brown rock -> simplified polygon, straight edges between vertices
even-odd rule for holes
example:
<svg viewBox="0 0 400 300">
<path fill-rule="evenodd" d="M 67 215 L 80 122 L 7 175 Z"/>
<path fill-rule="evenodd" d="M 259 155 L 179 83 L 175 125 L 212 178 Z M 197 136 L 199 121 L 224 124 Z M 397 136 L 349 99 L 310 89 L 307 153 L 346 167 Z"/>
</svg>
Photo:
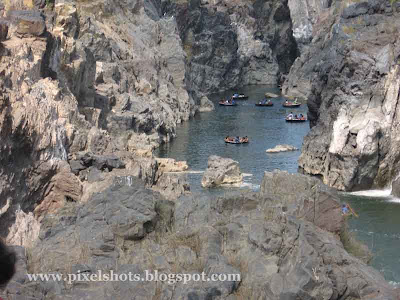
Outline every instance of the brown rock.
<svg viewBox="0 0 400 300">
<path fill-rule="evenodd" d="M 44 33 L 46 26 L 43 18 L 39 12 L 35 11 L 13 11 L 9 13 L 11 19 L 16 25 L 16 34 L 24 36 L 40 36 Z"/>
<path fill-rule="evenodd" d="M 79 180 L 74 174 L 69 171 L 63 170 L 52 178 L 46 193 L 47 195 L 41 203 L 35 209 L 35 215 L 39 216 L 45 213 L 52 212 L 62 207 L 65 202 L 78 202 L 82 195 L 82 186 Z"/>
<path fill-rule="evenodd" d="M 8 32 L 9 26 L 8 22 L 4 21 L 5 20 L 0 20 L 0 42 L 6 40 Z"/>
</svg>

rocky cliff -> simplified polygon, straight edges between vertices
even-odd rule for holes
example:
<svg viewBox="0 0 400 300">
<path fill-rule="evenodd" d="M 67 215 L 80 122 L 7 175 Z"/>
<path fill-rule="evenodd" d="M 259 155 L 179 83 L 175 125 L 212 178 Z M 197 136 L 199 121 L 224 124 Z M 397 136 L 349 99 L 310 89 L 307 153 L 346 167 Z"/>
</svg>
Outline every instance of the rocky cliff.
<svg viewBox="0 0 400 300">
<path fill-rule="evenodd" d="M 339 202 L 334 191 L 321 184 L 319 180 L 301 175 L 290 175 L 284 172 L 265 173 L 260 193 L 235 194 L 214 199 L 204 195 L 182 197 L 173 202 L 165 200 L 160 194 L 145 189 L 139 180 L 116 177 L 113 183 L 103 191 L 93 195 L 88 202 L 77 205 L 69 203 L 56 215 L 49 215 L 44 218 L 38 241 L 33 250 L 18 248 L 19 258 L 18 274 L 8 286 L 5 292 L 11 297 L 28 297 L 32 299 L 245 299 L 283 299 L 352 300 L 356 299 L 393 300 L 397 297 L 391 287 L 385 282 L 380 274 L 346 252 L 337 235 L 343 223 Z M 240 280 L 232 282 L 193 281 L 169 283 L 165 281 L 121 281 L 99 282 L 67 281 L 30 282 L 25 273 L 80 274 L 98 274 L 99 270 L 106 274 L 126 274 L 130 272 L 144 277 L 146 270 L 163 274 L 185 273 L 190 274 L 240 274 Z"/>
<path fill-rule="evenodd" d="M 282 74 L 286 74 L 298 54 L 298 48 L 292 33 L 292 22 L 290 18 L 290 12 L 287 1 L 267 1 L 259 0 L 255 1 L 241 0 L 230 1 L 226 0 L 189 0 L 185 1 L 163 0 L 165 13 L 176 17 L 180 36 L 187 56 L 186 73 L 186 81 L 188 90 L 190 94 L 198 95 L 207 94 L 245 85 L 262 84 L 277 84 Z"/>
<path fill-rule="evenodd" d="M 314 31 L 312 42 L 292 67 L 285 88 L 290 94 L 291 89 L 299 91 L 308 96 L 309 118 L 312 128 L 304 142 L 299 164 L 306 173 L 322 177 L 325 183 L 341 190 L 355 190 L 387 186 L 398 172 L 400 159 L 398 133 L 399 123 L 398 108 L 400 81 L 398 63 L 400 51 L 397 35 L 400 24 L 398 16 L 399 4 L 386 1 L 370 1 L 335 1 L 325 12 Z M 300 85 L 294 86 L 290 84 L 297 81 Z"/>
<path fill-rule="evenodd" d="M 7 235 L 17 211 L 27 214 L 34 211 L 36 218 L 41 218 L 44 214 L 58 209 L 68 202 L 79 202 L 85 193 L 85 181 L 75 172 L 77 164 L 75 154 L 88 152 L 100 155 L 121 152 L 128 169 L 151 185 L 162 175 L 157 172 L 157 164 L 152 157 L 146 161 L 140 156 L 148 156 L 153 148 L 175 136 L 176 124 L 189 119 L 195 113 L 196 107 L 185 87 L 185 58 L 175 21 L 168 18 L 161 18 L 160 1 L 6 1 L 1 5 L 0 84 L 0 213 L 2 235 Z M 112 164 L 97 164 L 97 170 L 110 172 L 115 166 L 113 160 L 106 156 L 101 159 Z M 85 160 L 83 170 L 92 166 Z"/>
</svg>

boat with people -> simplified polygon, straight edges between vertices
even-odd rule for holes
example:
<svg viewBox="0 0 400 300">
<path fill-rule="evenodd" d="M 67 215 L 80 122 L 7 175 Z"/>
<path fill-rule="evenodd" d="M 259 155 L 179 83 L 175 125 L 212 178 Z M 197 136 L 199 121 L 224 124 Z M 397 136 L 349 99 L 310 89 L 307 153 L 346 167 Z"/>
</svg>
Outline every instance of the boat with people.
<svg viewBox="0 0 400 300">
<path fill-rule="evenodd" d="M 237 106 L 237 103 L 235 101 L 231 100 L 221 100 L 220 102 L 219 100 L 219 105 L 224 106 Z"/>
<path fill-rule="evenodd" d="M 290 113 L 290 114 L 286 116 L 285 120 L 287 121 L 285 122 L 303 122 L 307 121 L 307 118 L 302 114 L 297 115 L 297 114 Z"/>
<path fill-rule="evenodd" d="M 290 102 L 286 100 L 283 104 L 283 107 L 300 107 L 301 105 L 301 103 L 296 102 L 298 101 Z"/>
<path fill-rule="evenodd" d="M 260 102 L 255 104 L 255 106 L 273 106 L 273 101 L 272 103 L 270 99 L 266 100 L 268 99 L 263 99 L 265 100 L 261 101 Z"/>
<path fill-rule="evenodd" d="M 242 144 L 247 143 L 249 142 L 249 138 L 247 136 L 243 137 L 235 136 L 237 137 L 234 137 L 228 136 L 224 138 L 225 143 L 236 144 Z"/>
<path fill-rule="evenodd" d="M 233 94 L 232 99 L 239 100 L 246 100 L 250 97 L 243 95 L 245 94 Z"/>
</svg>

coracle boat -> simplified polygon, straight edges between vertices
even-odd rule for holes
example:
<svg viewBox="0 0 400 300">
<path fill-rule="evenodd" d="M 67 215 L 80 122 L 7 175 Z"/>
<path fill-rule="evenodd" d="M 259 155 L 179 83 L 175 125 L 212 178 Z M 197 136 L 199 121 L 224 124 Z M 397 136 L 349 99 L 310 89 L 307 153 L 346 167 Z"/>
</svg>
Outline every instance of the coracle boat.
<svg viewBox="0 0 400 300">
<path fill-rule="evenodd" d="M 303 116 L 303 117 L 298 118 L 292 117 L 287 117 L 285 118 L 286 122 L 303 122 L 307 121 L 307 118 Z"/>
<path fill-rule="evenodd" d="M 224 106 L 237 106 L 237 104 L 233 101 L 231 102 L 223 100 L 221 101 L 219 101 L 219 105 Z"/>
<path fill-rule="evenodd" d="M 232 97 L 233 99 L 238 100 L 245 100 L 249 98 L 250 97 L 243 95 L 245 94 L 234 94 Z"/>
<path fill-rule="evenodd" d="M 269 102 L 264 102 L 266 103 L 260 102 L 255 104 L 255 106 L 273 106 L 273 104 L 270 100 Z"/>
<path fill-rule="evenodd" d="M 224 139 L 225 143 L 236 144 L 242 144 L 247 143 L 249 142 L 249 138 L 247 136 L 245 137 L 231 137 L 229 136 Z"/>
<path fill-rule="evenodd" d="M 283 107 L 300 107 L 301 105 L 301 103 L 289 102 L 284 102 L 283 105 Z"/>
</svg>

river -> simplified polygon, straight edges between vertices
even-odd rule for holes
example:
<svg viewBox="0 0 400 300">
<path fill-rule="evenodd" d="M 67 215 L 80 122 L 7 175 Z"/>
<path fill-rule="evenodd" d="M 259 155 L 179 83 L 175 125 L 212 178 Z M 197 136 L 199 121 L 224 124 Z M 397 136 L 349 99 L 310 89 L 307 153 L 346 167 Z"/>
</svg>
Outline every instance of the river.
<svg viewBox="0 0 400 300">
<path fill-rule="evenodd" d="M 290 111 L 306 114 L 307 108 L 305 104 L 295 110 L 289 110 L 282 107 L 283 98 L 275 99 L 273 107 L 257 107 L 253 105 L 264 97 L 265 92 L 280 93 L 276 87 L 268 86 L 253 86 L 241 88 L 238 92 L 249 95 L 249 99 L 238 101 L 239 105 L 235 107 L 224 107 L 218 105 L 218 99 L 230 96 L 237 91 L 229 91 L 209 97 L 216 106 L 216 111 L 198 114 L 191 121 L 180 124 L 177 129 L 178 138 L 158 149 L 155 154 L 160 157 L 167 157 L 187 161 L 191 172 L 187 175 L 193 193 L 203 192 L 215 195 L 225 193 L 226 189 L 222 188 L 210 189 L 203 189 L 200 184 L 203 171 L 207 168 L 207 163 L 209 155 L 217 155 L 231 158 L 239 162 L 241 170 L 245 175 L 242 188 L 258 189 L 265 171 L 271 171 L 275 169 L 285 170 L 292 173 L 297 172 L 299 151 L 269 154 L 264 151 L 279 144 L 289 144 L 301 149 L 303 139 L 309 130 L 309 123 L 288 123 L 283 119 Z M 382 272 L 387 280 L 394 283 L 400 283 L 400 257 L 398 253 L 400 245 L 400 204 L 386 195 L 369 192 L 365 194 L 358 195 L 342 193 L 342 200 L 350 203 L 353 208 L 361 217 L 349 220 L 350 228 L 360 240 L 366 243 L 375 255 L 371 265 Z M 246 136 L 250 137 L 250 143 L 245 145 L 232 145 L 224 143 L 224 137 L 229 135 L 236 136 Z"/>
<path fill-rule="evenodd" d="M 235 91 L 229 91 L 209 97 L 215 104 L 215 111 L 198 114 L 189 122 L 185 122 L 178 126 L 177 131 L 178 138 L 160 148 L 156 154 L 161 157 L 168 157 L 180 160 L 186 160 L 191 170 L 196 172 L 188 175 L 192 191 L 198 191 L 202 189 L 200 183 L 202 174 L 195 171 L 204 171 L 207 167 L 207 162 L 210 155 L 216 155 L 231 158 L 239 162 L 241 171 L 245 174 L 243 187 L 257 188 L 261 182 L 264 172 L 276 169 L 286 170 L 290 172 L 297 172 L 297 161 L 300 151 L 287 152 L 270 154 L 266 153 L 266 149 L 272 148 L 279 144 L 291 144 L 300 150 L 304 136 L 309 132 L 309 123 L 287 123 L 284 119 L 289 112 L 306 114 L 307 107 L 304 103 L 300 108 L 288 110 L 282 106 L 283 98 L 275 99 L 273 107 L 256 107 L 255 103 L 263 99 L 265 92 L 280 93 L 276 87 L 266 86 L 252 86 L 241 88 L 239 92 L 249 96 L 248 100 L 237 100 L 238 106 L 232 107 L 219 106 L 218 102 L 221 98 L 231 96 Z M 226 144 L 223 139 L 227 136 L 248 136 L 250 140 L 249 144 L 238 145 Z M 213 189 L 214 194 L 224 189 Z"/>
</svg>

